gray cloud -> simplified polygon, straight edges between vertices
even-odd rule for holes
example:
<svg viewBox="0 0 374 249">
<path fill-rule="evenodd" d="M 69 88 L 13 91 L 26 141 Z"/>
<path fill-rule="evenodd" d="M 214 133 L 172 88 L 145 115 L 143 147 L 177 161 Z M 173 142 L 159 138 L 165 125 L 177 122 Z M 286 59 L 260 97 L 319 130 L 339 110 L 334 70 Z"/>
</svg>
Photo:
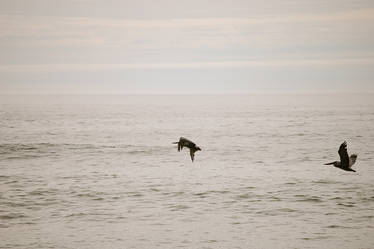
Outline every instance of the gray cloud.
<svg viewBox="0 0 374 249">
<path fill-rule="evenodd" d="M 18 86 L 24 85 L 28 81 L 46 80 L 45 74 L 54 73 L 70 75 L 65 80 L 88 84 L 92 79 L 88 76 L 84 77 L 84 72 L 101 74 L 95 79 L 102 79 L 102 84 L 110 84 L 114 87 L 131 92 L 131 87 L 120 86 L 124 83 L 122 74 L 113 74 L 114 71 L 125 71 L 131 75 L 140 70 L 146 74 L 148 70 L 160 70 L 156 77 L 137 77 L 131 79 L 144 87 L 134 89 L 134 91 L 155 89 L 147 86 L 147 80 L 152 80 L 154 84 L 173 89 L 172 91 L 185 91 L 184 87 L 176 82 L 172 85 L 165 86 L 162 81 L 177 70 L 189 69 L 191 74 L 200 75 L 199 70 L 207 70 L 214 75 L 223 70 L 228 76 L 235 67 L 270 72 L 260 82 L 269 85 L 269 89 L 280 89 L 272 83 L 278 78 L 273 72 L 279 69 L 291 71 L 298 67 L 301 73 L 295 81 L 290 76 L 290 84 L 297 85 L 304 75 L 306 80 L 316 73 L 318 78 L 329 78 L 332 71 L 337 72 L 344 70 L 353 77 L 339 77 L 346 86 L 354 76 L 366 82 L 366 77 L 371 74 L 365 70 L 373 65 L 374 57 L 374 4 L 369 1 L 315 1 L 218 1 L 213 5 L 208 1 L 199 2 L 195 1 L 163 1 L 155 3 L 150 1 L 111 1 L 104 3 L 100 1 L 47 1 L 35 0 L 31 6 L 29 1 L 17 1 L 2 1 L 0 11 L 0 91 L 8 88 L 30 91 Z M 247 74 L 240 74 L 243 78 L 232 82 L 234 89 L 250 91 L 252 86 L 234 82 L 248 82 L 252 78 Z M 210 90 L 203 78 L 188 75 L 187 77 L 206 85 L 205 92 Z M 366 91 L 368 87 L 364 82 L 361 90 Z M 49 82 L 58 81 L 53 77 L 49 77 Z M 211 90 L 215 91 L 215 85 L 211 83 Z M 14 87 L 8 85 L 14 81 Z M 331 89 L 336 89 L 331 82 Z M 103 88 L 103 92 L 111 89 Z M 75 87 L 69 87 L 73 92 Z M 326 79 L 325 84 L 330 85 Z"/>
</svg>

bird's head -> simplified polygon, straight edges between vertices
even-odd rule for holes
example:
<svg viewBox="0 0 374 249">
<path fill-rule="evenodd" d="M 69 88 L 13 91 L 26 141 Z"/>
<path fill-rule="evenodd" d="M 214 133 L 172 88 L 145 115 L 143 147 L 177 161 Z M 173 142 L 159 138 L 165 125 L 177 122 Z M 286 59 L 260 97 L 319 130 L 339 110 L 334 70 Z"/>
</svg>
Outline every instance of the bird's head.
<svg viewBox="0 0 374 249">
<path fill-rule="evenodd" d="M 196 151 L 201 151 L 201 148 L 197 146 L 196 147 Z"/>
</svg>

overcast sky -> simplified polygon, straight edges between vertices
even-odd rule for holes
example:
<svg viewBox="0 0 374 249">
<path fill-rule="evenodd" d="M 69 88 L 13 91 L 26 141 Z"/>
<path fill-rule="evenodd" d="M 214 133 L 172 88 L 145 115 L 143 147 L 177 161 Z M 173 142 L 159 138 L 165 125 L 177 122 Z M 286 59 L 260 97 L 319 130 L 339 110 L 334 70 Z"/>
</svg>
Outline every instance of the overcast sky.
<svg viewBox="0 0 374 249">
<path fill-rule="evenodd" d="M 214 1 L 202 0 L 140 0 L 134 1 L 114 0 L 0 0 L 0 93 L 15 93 L 26 94 L 43 93 L 106 94 L 110 93 L 123 94 L 141 93 L 150 94 L 167 93 L 255 93 L 302 92 L 374 92 L 374 0 L 261 0 L 257 1 L 243 0 Z"/>
</svg>

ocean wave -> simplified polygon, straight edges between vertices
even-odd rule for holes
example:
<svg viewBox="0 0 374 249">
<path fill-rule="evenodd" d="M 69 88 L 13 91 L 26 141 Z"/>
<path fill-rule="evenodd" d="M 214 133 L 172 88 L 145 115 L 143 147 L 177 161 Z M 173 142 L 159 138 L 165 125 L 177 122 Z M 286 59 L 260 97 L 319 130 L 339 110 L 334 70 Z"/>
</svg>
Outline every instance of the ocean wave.
<svg viewBox="0 0 374 249">
<path fill-rule="evenodd" d="M 66 154 L 71 154 L 72 151 L 80 153 L 108 152 L 112 152 L 133 155 L 152 155 L 158 152 L 164 152 L 173 148 L 170 146 L 152 146 L 136 145 L 120 144 L 112 145 L 104 144 L 106 145 L 98 144 L 86 144 L 64 143 L 2 143 L 0 146 L 0 154 L 3 159 L 11 160 L 16 159 L 30 159 L 42 157 L 57 157 Z"/>
<path fill-rule="evenodd" d="M 6 214 L 0 215 L 0 220 L 9 220 L 13 219 L 26 218 L 27 216 L 21 213 L 10 213 Z"/>
<path fill-rule="evenodd" d="M 295 195 L 296 198 L 297 196 L 297 202 L 307 202 L 318 203 L 323 202 L 323 199 L 319 198 L 321 197 L 315 196 L 309 196 Z"/>
</svg>

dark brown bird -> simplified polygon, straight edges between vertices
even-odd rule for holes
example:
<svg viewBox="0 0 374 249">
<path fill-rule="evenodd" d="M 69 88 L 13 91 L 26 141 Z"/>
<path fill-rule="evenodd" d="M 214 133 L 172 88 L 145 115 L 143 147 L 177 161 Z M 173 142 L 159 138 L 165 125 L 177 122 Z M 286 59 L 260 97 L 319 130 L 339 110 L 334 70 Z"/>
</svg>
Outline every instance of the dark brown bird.
<svg viewBox="0 0 374 249">
<path fill-rule="evenodd" d="M 340 146 L 338 152 L 340 157 L 340 161 L 336 161 L 329 163 L 324 164 L 327 165 L 333 165 L 333 166 L 341 169 L 346 171 L 350 171 L 357 172 L 351 168 L 355 163 L 357 158 L 357 154 L 352 154 L 349 158 L 347 150 L 347 143 L 345 140 Z"/>
<path fill-rule="evenodd" d="M 189 140 L 183 137 L 180 137 L 179 142 L 175 142 L 172 144 L 178 144 L 178 151 L 182 150 L 184 146 L 190 149 L 190 154 L 192 162 L 194 161 L 194 155 L 196 151 L 200 151 L 201 150 L 200 147 L 196 146 L 196 144 Z"/>
</svg>

